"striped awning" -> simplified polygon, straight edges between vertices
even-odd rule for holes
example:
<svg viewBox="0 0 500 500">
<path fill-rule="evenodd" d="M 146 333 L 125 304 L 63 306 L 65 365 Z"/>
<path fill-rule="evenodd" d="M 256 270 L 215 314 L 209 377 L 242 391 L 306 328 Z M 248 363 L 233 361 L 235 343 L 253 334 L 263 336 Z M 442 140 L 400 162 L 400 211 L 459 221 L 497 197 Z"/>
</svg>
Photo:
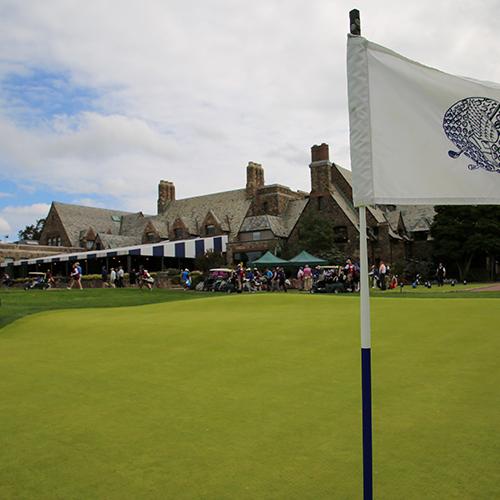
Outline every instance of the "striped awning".
<svg viewBox="0 0 500 500">
<path fill-rule="evenodd" d="M 135 256 L 145 256 L 166 257 L 194 259 L 208 251 L 225 252 L 228 239 L 227 235 L 220 236 L 174 241 L 166 241 L 104 250 L 73 253 L 65 253 L 39 258 L 29 259 L 25 259 L 8 263 L 4 262 L 0 264 L 0 267 L 6 267 L 10 265 L 18 266 L 25 265 L 48 264 L 57 262 L 76 261 L 84 261 L 88 259 L 92 259 L 130 255 Z"/>
</svg>

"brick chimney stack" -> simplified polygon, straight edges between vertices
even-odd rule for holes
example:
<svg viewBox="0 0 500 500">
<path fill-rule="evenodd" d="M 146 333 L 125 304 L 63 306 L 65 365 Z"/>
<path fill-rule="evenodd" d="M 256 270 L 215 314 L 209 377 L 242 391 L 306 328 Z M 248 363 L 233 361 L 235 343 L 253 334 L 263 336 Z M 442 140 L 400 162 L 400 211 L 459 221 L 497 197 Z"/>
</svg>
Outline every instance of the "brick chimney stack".
<svg viewBox="0 0 500 500">
<path fill-rule="evenodd" d="M 320 145 L 315 145 L 311 147 L 311 162 L 310 166 L 311 172 L 311 194 L 320 194 L 328 192 L 330 190 L 332 183 L 332 165 L 329 159 L 329 146 L 325 142 Z"/>
<path fill-rule="evenodd" d="M 164 180 L 160 180 L 158 188 L 158 196 L 157 209 L 158 215 L 165 213 L 170 203 L 175 200 L 175 186 L 173 182 L 168 181 Z"/>
<path fill-rule="evenodd" d="M 246 191 L 248 196 L 254 196 L 257 190 L 264 187 L 264 170 L 261 164 L 249 162 L 247 168 L 247 174 Z"/>
</svg>

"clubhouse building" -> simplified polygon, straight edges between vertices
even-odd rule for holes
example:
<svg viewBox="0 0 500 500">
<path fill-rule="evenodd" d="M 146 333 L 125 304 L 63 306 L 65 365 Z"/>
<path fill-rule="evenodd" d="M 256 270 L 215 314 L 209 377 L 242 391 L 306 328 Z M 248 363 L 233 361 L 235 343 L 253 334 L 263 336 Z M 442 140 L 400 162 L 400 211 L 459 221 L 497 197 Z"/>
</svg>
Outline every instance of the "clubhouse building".
<svg viewBox="0 0 500 500">
<path fill-rule="evenodd" d="M 352 197 L 351 172 L 330 161 L 328 144 L 312 146 L 309 168 L 311 187 L 309 192 L 295 191 L 282 184 L 266 184 L 262 165 L 251 161 L 246 168 L 246 186 L 240 189 L 177 200 L 173 181 L 160 180 L 158 188 L 157 213 L 152 215 L 53 202 L 46 219 L 39 243 L 43 247 L 81 260 L 96 259 L 92 265 L 93 273 L 105 258 L 144 255 L 151 259 L 150 269 L 159 268 L 161 262 L 154 257 L 162 257 L 161 266 L 169 266 L 189 264 L 188 260 L 208 250 L 223 252 L 228 264 L 255 260 L 267 251 L 282 255 L 291 243 L 300 244 L 301 222 L 314 217 L 325 219 L 332 226 L 336 246 L 345 257 L 357 258 L 359 250 L 359 228 L 358 211 L 354 208 Z M 429 249 L 428 240 L 434 212 L 433 207 L 399 206 L 369 207 L 367 214 L 369 257 L 373 263 L 381 259 L 388 263 L 427 256 Z M 22 261 L 30 266 L 37 263 L 48 264 L 53 257 L 40 257 Z M 120 264 L 128 267 L 135 264 L 129 259 Z"/>
</svg>

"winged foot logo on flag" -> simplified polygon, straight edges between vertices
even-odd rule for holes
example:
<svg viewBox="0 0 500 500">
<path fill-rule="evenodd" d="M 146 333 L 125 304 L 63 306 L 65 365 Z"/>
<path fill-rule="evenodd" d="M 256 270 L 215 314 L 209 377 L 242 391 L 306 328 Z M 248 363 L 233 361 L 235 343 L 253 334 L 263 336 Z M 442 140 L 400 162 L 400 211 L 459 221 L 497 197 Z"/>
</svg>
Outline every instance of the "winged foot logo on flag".
<svg viewBox="0 0 500 500">
<path fill-rule="evenodd" d="M 447 137 L 457 146 L 458 152 L 451 150 L 447 154 L 454 159 L 464 154 L 474 162 L 467 167 L 471 170 L 482 168 L 490 172 L 500 173 L 500 103 L 493 99 L 482 97 L 470 97 L 458 101 L 446 111 L 443 121 L 443 128 Z"/>
</svg>

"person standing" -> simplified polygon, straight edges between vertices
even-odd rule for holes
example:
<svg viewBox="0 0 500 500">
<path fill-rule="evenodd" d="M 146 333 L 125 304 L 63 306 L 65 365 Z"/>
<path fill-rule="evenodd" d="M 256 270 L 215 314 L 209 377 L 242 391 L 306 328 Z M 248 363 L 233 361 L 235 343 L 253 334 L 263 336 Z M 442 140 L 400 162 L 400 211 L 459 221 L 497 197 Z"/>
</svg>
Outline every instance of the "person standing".
<svg viewBox="0 0 500 500">
<path fill-rule="evenodd" d="M 75 284 L 78 289 L 83 289 L 81 282 L 81 274 L 79 265 L 77 262 L 73 264 L 70 276 L 70 283 L 67 289 L 72 289 Z"/>
<path fill-rule="evenodd" d="M 309 265 L 307 264 L 306 264 L 303 270 L 304 284 L 304 291 L 308 291 L 310 292 L 312 288 L 312 271 Z"/>
<path fill-rule="evenodd" d="M 122 266 L 119 266 L 119 267 L 116 273 L 116 283 L 118 288 L 123 288 L 124 286 L 124 276 L 125 274 Z"/>
<path fill-rule="evenodd" d="M 151 292 L 153 287 L 154 281 L 154 279 L 146 269 L 143 269 L 142 274 L 142 281 L 145 286 L 146 286 Z"/>
<path fill-rule="evenodd" d="M 56 282 L 54 277 L 50 269 L 48 269 L 46 273 L 46 278 L 49 289 L 56 286 Z"/>
<path fill-rule="evenodd" d="M 117 274 L 114 268 L 112 266 L 110 273 L 110 277 L 109 282 L 110 280 L 110 287 L 115 288 L 116 288 L 116 284 Z"/>
<path fill-rule="evenodd" d="M 279 267 L 277 273 L 278 286 L 278 290 L 282 290 L 287 293 L 286 281 L 286 277 L 285 272 L 283 267 Z"/>
<path fill-rule="evenodd" d="M 189 276 L 189 270 L 190 269 L 186 268 L 182 271 L 181 276 L 181 284 L 185 289 L 188 288 Z"/>
<path fill-rule="evenodd" d="M 101 269 L 101 273 L 102 287 L 105 288 L 109 286 L 108 279 L 108 271 L 105 265 L 103 265 Z"/>
<path fill-rule="evenodd" d="M 299 290 L 303 290 L 304 288 L 304 274 L 303 267 L 300 267 L 297 273 L 298 286 Z"/>
<path fill-rule="evenodd" d="M 386 280 L 387 268 L 384 262 L 381 259 L 379 267 L 379 278 L 380 286 L 381 290 L 386 290 Z"/>
<path fill-rule="evenodd" d="M 129 274 L 129 285 L 131 286 L 135 286 L 137 282 L 137 274 L 135 270 L 136 269 L 132 269 Z"/>
<path fill-rule="evenodd" d="M 439 288 L 440 286 L 441 288 L 444 284 L 444 280 L 446 276 L 446 270 L 443 264 L 444 263 L 439 263 L 438 267 L 436 271 L 436 275 Z"/>
</svg>

